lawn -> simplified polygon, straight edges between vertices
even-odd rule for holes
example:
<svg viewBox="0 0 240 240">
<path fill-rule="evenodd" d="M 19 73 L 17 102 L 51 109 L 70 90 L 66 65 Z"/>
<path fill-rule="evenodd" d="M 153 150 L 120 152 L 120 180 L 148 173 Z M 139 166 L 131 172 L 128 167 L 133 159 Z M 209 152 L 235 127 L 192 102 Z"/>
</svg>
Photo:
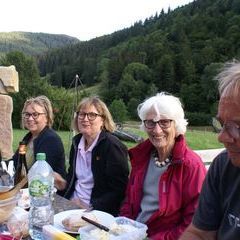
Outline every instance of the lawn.
<svg viewBox="0 0 240 240">
<path fill-rule="evenodd" d="M 212 149 L 217 148 L 221 148 L 224 146 L 218 142 L 217 139 L 217 134 L 207 129 L 199 130 L 189 129 L 186 134 L 186 137 L 188 145 L 194 150 Z M 71 144 L 72 133 L 68 131 L 58 131 L 58 133 L 62 140 L 65 148 L 66 155 L 69 155 L 68 154 Z M 13 148 L 14 152 L 17 148 L 19 142 L 26 133 L 26 130 L 14 129 L 13 134 Z M 135 126 L 133 127 L 124 127 L 124 130 L 130 131 L 136 134 L 141 136 L 145 139 L 147 137 L 146 133 L 140 130 L 136 127 Z M 136 143 L 128 142 L 124 142 L 127 146 L 128 148 L 132 147 L 136 145 Z"/>
</svg>

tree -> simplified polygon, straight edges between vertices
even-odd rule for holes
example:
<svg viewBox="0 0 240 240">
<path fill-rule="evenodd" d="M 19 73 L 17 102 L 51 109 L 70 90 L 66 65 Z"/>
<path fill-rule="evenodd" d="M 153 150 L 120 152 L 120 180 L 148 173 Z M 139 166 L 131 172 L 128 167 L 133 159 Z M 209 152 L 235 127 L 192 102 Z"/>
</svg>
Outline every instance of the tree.
<svg viewBox="0 0 240 240">
<path fill-rule="evenodd" d="M 162 91 L 172 92 L 176 92 L 175 91 L 177 87 L 175 81 L 175 76 L 174 65 L 173 60 L 171 55 L 167 54 L 166 54 L 160 59 L 159 66 L 159 78 L 157 83 L 155 83 L 158 88 Z"/>
<path fill-rule="evenodd" d="M 138 99 L 134 98 L 131 98 L 128 103 L 127 106 L 128 111 L 130 115 L 130 117 L 136 120 L 138 119 L 137 108 L 137 107 L 139 104 L 140 103 Z"/>
<path fill-rule="evenodd" d="M 1 65 L 5 66 L 14 65 L 19 75 L 19 92 L 17 93 L 11 94 L 13 101 L 13 108 L 12 121 L 14 127 L 20 127 L 21 117 L 21 113 L 24 103 L 27 98 L 45 93 L 45 89 L 47 89 L 47 83 L 40 79 L 38 69 L 34 58 L 26 56 L 21 52 L 9 52 L 5 57 L 1 59 Z"/>
<path fill-rule="evenodd" d="M 204 99 L 205 107 L 204 105 L 205 112 L 210 112 L 211 110 L 215 110 L 214 115 L 216 114 L 216 104 L 218 100 L 219 96 L 218 97 L 217 81 L 215 80 L 215 76 L 216 76 L 219 70 L 222 66 L 222 63 L 211 63 L 211 64 L 205 67 L 203 74 L 201 78 L 201 89 L 202 87 L 201 99 Z"/>
<path fill-rule="evenodd" d="M 127 118 L 127 111 L 126 106 L 123 101 L 122 99 L 115 99 L 111 104 L 109 107 L 109 109 L 112 115 L 115 122 L 119 123 L 123 123 Z"/>
</svg>

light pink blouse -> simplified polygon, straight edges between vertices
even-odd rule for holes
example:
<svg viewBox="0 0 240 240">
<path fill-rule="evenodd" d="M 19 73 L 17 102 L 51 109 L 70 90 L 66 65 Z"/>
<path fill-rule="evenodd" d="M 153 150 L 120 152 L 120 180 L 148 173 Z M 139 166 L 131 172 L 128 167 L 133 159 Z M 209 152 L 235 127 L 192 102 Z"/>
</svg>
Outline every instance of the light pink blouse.
<svg viewBox="0 0 240 240">
<path fill-rule="evenodd" d="M 90 198 L 92 190 L 94 183 L 91 167 L 92 155 L 92 151 L 94 147 L 95 147 L 99 137 L 100 132 L 96 138 L 89 148 L 85 152 L 85 139 L 83 136 L 81 139 L 78 146 L 78 150 L 76 164 L 76 174 L 77 180 L 75 184 L 75 190 L 71 198 L 72 199 L 79 199 L 85 203 L 89 205 L 90 201 Z"/>
</svg>

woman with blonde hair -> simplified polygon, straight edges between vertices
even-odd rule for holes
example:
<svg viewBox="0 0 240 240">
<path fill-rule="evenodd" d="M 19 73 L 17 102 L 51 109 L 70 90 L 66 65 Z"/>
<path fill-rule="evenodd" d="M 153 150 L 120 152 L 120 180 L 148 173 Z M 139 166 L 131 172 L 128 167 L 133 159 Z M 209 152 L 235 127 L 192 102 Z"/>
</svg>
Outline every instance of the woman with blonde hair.
<svg viewBox="0 0 240 240">
<path fill-rule="evenodd" d="M 29 170 L 35 161 L 36 154 L 40 152 L 46 153 L 46 160 L 51 166 L 54 172 L 55 178 L 55 187 L 59 190 L 65 187 L 64 180 L 66 174 L 65 169 L 65 156 L 63 144 L 60 138 L 57 134 L 52 128 L 53 120 L 54 116 L 53 114 L 52 105 L 50 101 L 47 97 L 42 95 L 42 96 L 33 97 L 26 100 L 22 112 L 22 127 L 30 131 L 23 137 L 22 141 L 26 143 L 27 147 L 26 157 L 28 170 Z M 13 157 L 15 168 L 17 167 L 18 159 L 18 149 Z"/>
<path fill-rule="evenodd" d="M 67 187 L 65 190 L 64 196 L 78 204 L 80 208 L 91 208 L 107 212 L 116 216 L 118 214 L 121 203 L 123 199 L 128 179 L 128 157 L 127 148 L 116 137 L 111 134 L 115 128 L 115 124 L 109 111 L 104 102 L 97 97 L 90 97 L 88 98 L 84 98 L 79 104 L 73 120 L 73 127 L 78 134 L 73 138 L 70 154 L 69 163 L 70 164 L 67 176 Z"/>
</svg>

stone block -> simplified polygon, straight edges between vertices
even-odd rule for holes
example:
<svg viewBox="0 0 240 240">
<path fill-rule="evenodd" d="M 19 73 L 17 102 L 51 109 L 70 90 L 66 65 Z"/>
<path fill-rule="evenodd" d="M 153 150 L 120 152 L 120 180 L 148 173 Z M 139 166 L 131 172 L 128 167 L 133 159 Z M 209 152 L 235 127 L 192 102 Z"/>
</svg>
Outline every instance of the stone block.
<svg viewBox="0 0 240 240">
<path fill-rule="evenodd" d="M 13 153 L 12 145 L 13 139 L 12 123 L 11 119 L 13 108 L 13 104 L 12 99 L 10 96 L 6 95 L 2 95 L 0 94 L 0 142 L 0 148 L 1 154 L 3 159 L 9 159 L 12 157 Z"/>
<path fill-rule="evenodd" d="M 19 80 L 18 73 L 15 68 L 16 67 L 12 65 L 7 67 L 3 66 L 0 66 L 0 93 L 3 94 L 14 93 L 19 91 Z"/>
</svg>

